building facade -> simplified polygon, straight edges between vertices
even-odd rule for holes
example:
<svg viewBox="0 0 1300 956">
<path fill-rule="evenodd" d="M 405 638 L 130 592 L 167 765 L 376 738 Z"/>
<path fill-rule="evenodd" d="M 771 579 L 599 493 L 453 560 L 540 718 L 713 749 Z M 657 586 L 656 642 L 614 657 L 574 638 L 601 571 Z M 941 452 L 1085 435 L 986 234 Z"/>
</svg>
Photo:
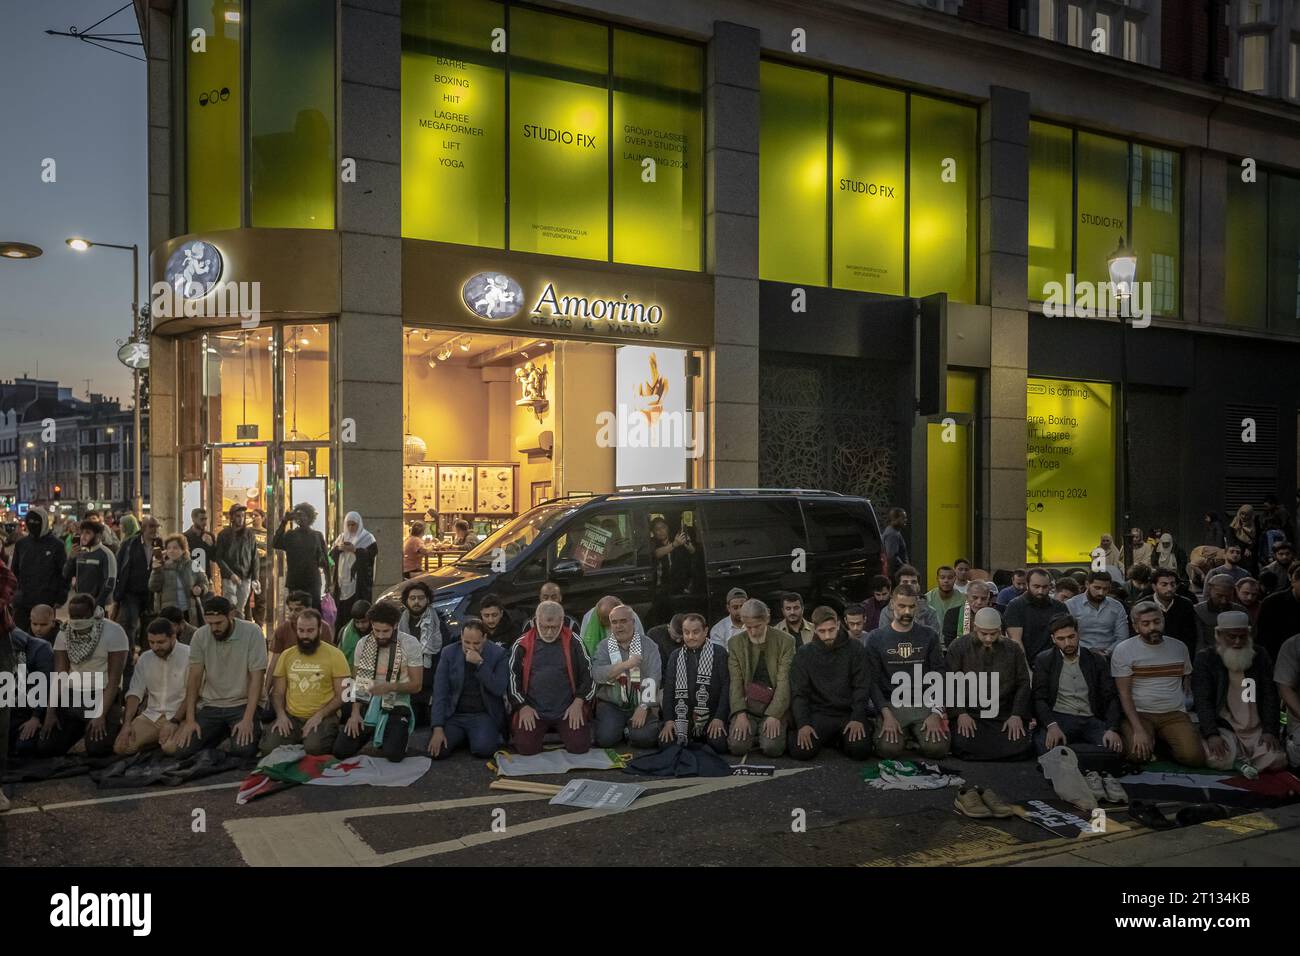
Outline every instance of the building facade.
<svg viewBox="0 0 1300 956">
<path fill-rule="evenodd" d="M 560 5 L 473 0 L 139 0 L 149 60 L 152 279 L 166 291 L 153 302 L 151 429 L 154 511 L 168 527 L 184 527 L 191 506 L 223 511 L 236 502 L 265 510 L 272 525 L 296 501 L 316 502 L 331 536 L 344 512 L 358 510 L 381 542 L 380 583 L 397 580 L 405 524 L 423 518 L 441 531 L 461 516 L 486 531 L 552 497 L 638 487 L 824 487 L 911 509 L 913 550 L 928 571 L 961 555 L 989 568 L 1085 562 L 1098 537 L 1132 523 L 1171 529 L 1183 545 L 1199 544 L 1198 514 L 1295 494 L 1297 399 L 1288 371 L 1299 360 L 1300 107 L 1218 83 L 1247 10 L 1220 6 L 1226 20 L 1162 3 L 901 3 L 829 0 L 799 5 L 736 0 L 689 4 L 579 0 Z M 1136 261 L 1135 296 L 1103 302 L 1121 242 Z"/>
</svg>

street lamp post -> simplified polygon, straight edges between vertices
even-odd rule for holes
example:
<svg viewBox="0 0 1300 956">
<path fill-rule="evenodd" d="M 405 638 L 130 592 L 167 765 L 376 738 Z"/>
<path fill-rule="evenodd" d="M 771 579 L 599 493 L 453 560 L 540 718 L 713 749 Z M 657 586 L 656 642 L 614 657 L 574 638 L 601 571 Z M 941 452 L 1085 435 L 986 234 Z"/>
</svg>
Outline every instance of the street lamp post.
<svg viewBox="0 0 1300 956">
<path fill-rule="evenodd" d="M 133 463 L 133 485 L 132 510 L 139 517 L 143 517 L 142 476 L 141 372 L 138 367 L 133 367 Z M 138 342 L 140 330 L 138 243 L 129 245 L 95 242 L 82 238 L 74 237 L 66 240 L 68 246 L 79 252 L 87 251 L 93 247 L 99 247 L 130 251 L 132 256 L 132 316 L 130 342 Z"/>
<path fill-rule="evenodd" d="M 1122 412 L 1121 419 L 1121 492 L 1120 501 L 1123 525 L 1119 531 L 1126 536 L 1132 524 L 1130 509 L 1129 400 L 1126 332 L 1128 320 L 1122 305 L 1119 309 L 1120 333 L 1120 399 Z M 1137 265 L 1137 258 L 1121 235 L 1116 249 L 1107 260 L 1109 274 L 1116 298 L 1122 302 L 1131 298 Z"/>
</svg>

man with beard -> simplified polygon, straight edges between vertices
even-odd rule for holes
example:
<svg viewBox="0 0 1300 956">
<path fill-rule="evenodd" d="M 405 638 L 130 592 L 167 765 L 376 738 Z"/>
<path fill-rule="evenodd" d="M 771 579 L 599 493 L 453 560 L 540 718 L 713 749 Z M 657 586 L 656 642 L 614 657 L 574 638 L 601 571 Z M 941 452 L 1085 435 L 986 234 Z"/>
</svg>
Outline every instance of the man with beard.
<svg viewBox="0 0 1300 956">
<path fill-rule="evenodd" d="M 1300 633 L 1300 561 L 1296 561 L 1289 569 L 1289 588 L 1270 595 L 1262 602 L 1256 630 L 1259 645 L 1267 650 L 1273 658 L 1279 657 L 1282 644 L 1293 636 Z"/>
<path fill-rule="evenodd" d="M 1207 580 L 1205 588 L 1206 599 L 1194 607 L 1197 634 L 1195 646 L 1189 645 L 1189 650 L 1195 654 L 1202 649 L 1214 647 L 1218 615 L 1228 611 L 1245 611 L 1243 607 L 1235 602 L 1235 581 L 1227 575 L 1212 575 Z"/>
<path fill-rule="evenodd" d="M 1140 763 L 1153 759 L 1157 740 L 1167 745 L 1175 761 L 1189 767 L 1202 767 L 1205 757 L 1200 738 L 1185 708 L 1185 693 L 1192 667 L 1187 647 L 1180 641 L 1163 639 L 1163 613 L 1154 602 L 1140 602 L 1131 612 L 1132 623 L 1137 633 L 1116 646 L 1111 656 L 1111 673 L 1115 679 L 1125 719 L 1122 729 L 1127 759 Z"/>
<path fill-rule="evenodd" d="M 937 633 L 942 632 L 942 622 L 931 606 L 921 599 L 913 612 L 913 619 L 916 624 L 932 629 Z M 910 587 L 920 596 L 922 592 L 918 570 L 908 564 L 898 571 L 898 585 Z M 880 613 L 878 628 L 888 626 L 893 621 L 892 596 L 891 601 Z"/>
<path fill-rule="evenodd" d="M 892 586 L 889 579 L 883 575 L 874 575 L 870 584 L 871 596 L 863 605 L 865 615 L 863 625 L 863 635 L 867 634 L 876 629 L 881 623 L 881 616 L 889 605 Z"/>
<path fill-rule="evenodd" d="M 1049 629 L 1052 646 L 1040 652 L 1033 664 L 1032 698 L 1038 723 L 1034 741 L 1039 756 L 1058 746 L 1067 745 L 1083 756 L 1108 750 L 1120 754 L 1124 745 L 1120 730 L 1123 713 L 1109 664 L 1103 656 L 1080 647 L 1076 623 L 1072 616 L 1064 614 L 1052 620 Z"/>
<path fill-rule="evenodd" d="M 432 731 L 428 752 L 435 759 L 446 758 L 464 744 L 476 758 L 490 758 L 502 745 L 506 724 L 505 697 L 509 683 L 509 653 L 499 645 L 487 639 L 481 622 L 471 618 L 463 624 L 460 640 L 448 646 L 442 659 L 435 680 L 431 721 Z"/>
<path fill-rule="evenodd" d="M 12 569 L 18 583 L 13 605 L 16 626 L 28 631 L 33 609 L 41 604 L 59 608 L 68 596 L 68 585 L 62 573 L 68 555 L 62 541 L 53 533 L 51 522 L 45 508 L 31 507 L 23 521 L 28 533 L 14 545 Z"/>
<path fill-rule="evenodd" d="M 126 698 L 126 710 L 122 727 L 114 742 L 113 753 L 120 755 L 129 755 L 167 743 L 179 728 L 181 709 L 184 705 L 191 648 L 177 642 L 170 622 L 159 617 L 149 624 L 146 635 L 149 650 L 141 655 L 134 668 Z"/>
<path fill-rule="evenodd" d="M 1029 670 L 1021 644 L 1003 636 L 1001 615 L 992 607 L 981 609 L 975 616 L 974 633 L 957 639 L 946 651 L 947 672 L 974 675 L 963 685 L 969 690 L 964 705 L 950 708 L 950 714 L 957 715 L 952 739 L 954 755 L 973 760 L 1015 760 L 1029 757 L 1033 743 L 1028 732 L 1031 692 Z M 991 716 L 982 715 L 982 702 L 971 699 L 969 689 L 981 686 L 997 690 L 997 713 Z"/>
<path fill-rule="evenodd" d="M 757 746 L 766 757 L 780 756 L 786 749 L 790 702 L 789 673 L 795 648 L 791 636 L 770 625 L 770 610 L 764 602 L 751 597 L 742 608 L 743 630 L 732 637 L 728 646 L 731 727 L 728 739 L 729 752 L 735 756 L 745 756 Z"/>
<path fill-rule="evenodd" d="M 412 699 L 413 708 L 427 712 L 431 702 L 434 678 L 443 645 L 440 616 L 432 606 L 433 592 L 427 583 L 416 580 L 405 585 L 402 591 L 403 611 L 399 620 L 398 631 L 418 638 L 422 651 L 422 685 Z"/>
<path fill-rule="evenodd" d="M 410 697 L 422 684 L 423 659 L 421 646 L 416 638 L 396 630 L 402 611 L 393 603 L 381 602 L 369 608 L 369 634 L 360 639 L 355 648 L 352 675 L 355 694 L 350 706 L 350 715 L 334 741 L 333 754 L 340 758 L 353 757 L 370 741 L 390 761 L 397 762 L 404 759 L 414 718 Z"/>
<path fill-rule="evenodd" d="M 610 611 L 611 636 L 599 644 L 591 663 L 593 679 L 596 685 L 594 733 L 595 746 L 602 748 L 621 747 L 626 735 L 632 747 L 639 749 L 653 748 L 660 729 L 659 704 L 662 676 L 662 663 L 656 643 L 636 633 L 633 610 L 624 604 Z"/>
<path fill-rule="evenodd" d="M 286 620 L 276 627 L 270 643 L 270 657 L 267 670 L 274 674 L 278 656 L 297 645 L 297 619 L 301 612 L 309 608 L 311 597 L 307 592 L 294 590 L 287 593 L 285 600 Z M 322 621 L 320 627 L 320 637 L 324 642 L 334 644 L 334 637 L 328 624 Z"/>
<path fill-rule="evenodd" d="M 1261 590 L 1259 581 L 1252 577 L 1246 577 L 1238 580 L 1234 589 L 1234 593 L 1238 603 L 1244 608 L 1247 614 L 1252 628 L 1256 625 L 1261 606 Z"/>
<path fill-rule="evenodd" d="M 737 587 L 729 590 L 726 596 L 727 615 L 714 624 L 708 635 L 710 642 L 725 650 L 731 637 L 744 627 L 740 615 L 741 609 L 748 598 L 748 594 L 744 589 Z"/>
<path fill-rule="evenodd" d="M 804 617 L 804 604 L 800 594 L 793 592 L 786 592 L 781 595 L 782 619 L 775 627 L 792 638 L 796 650 L 815 639 L 813 626 Z"/>
<path fill-rule="evenodd" d="M 907 679 L 905 686 L 931 672 L 943 675 L 945 667 L 941 638 L 937 632 L 915 621 L 918 604 L 918 591 L 909 585 L 898 585 L 891 596 L 891 620 L 868 634 L 864 642 L 873 679 L 872 701 L 880 716 L 876 722 L 873 744 L 877 756 L 888 759 L 898 759 L 904 756 L 909 741 L 915 744 L 923 757 L 933 760 L 947 757 L 951 742 L 943 725 L 945 713 L 942 707 L 893 706 L 891 698 L 895 687 L 892 678 L 895 673 L 903 673 Z"/>
<path fill-rule="evenodd" d="M 1020 645 L 1028 661 L 1034 661 L 1039 653 L 1051 646 L 1049 627 L 1051 620 L 1069 613 L 1066 606 L 1051 596 L 1051 575 L 1043 568 L 1034 568 L 1028 572 L 1026 593 L 1011 601 L 1004 618 L 1008 637 Z"/>
<path fill-rule="evenodd" d="M 1193 603 L 1185 597 L 1177 593 L 1179 583 L 1176 571 L 1166 568 L 1157 568 L 1152 573 L 1153 601 L 1160 607 L 1165 619 L 1164 636 L 1180 640 L 1190 648 L 1196 646 L 1197 636 L 1196 614 Z"/>
<path fill-rule="evenodd" d="M 1085 591 L 1066 602 L 1067 611 L 1077 620 L 1080 642 L 1083 647 L 1107 655 L 1119 644 L 1128 639 L 1130 633 L 1128 618 L 1121 603 L 1110 595 L 1113 579 L 1108 571 L 1090 571 L 1087 576 Z"/>
<path fill-rule="evenodd" d="M 1281 541 L 1274 546 L 1273 553 L 1273 560 L 1260 569 L 1259 580 L 1265 597 L 1286 589 L 1289 585 L 1289 568 L 1294 559 L 1294 546 L 1288 541 Z"/>
<path fill-rule="evenodd" d="M 727 650 L 713 642 L 711 634 L 706 633 L 706 620 L 698 613 L 686 613 L 681 621 L 683 645 L 671 654 L 665 667 L 663 696 L 665 717 L 659 739 L 661 744 L 694 742 L 707 745 L 718 754 L 727 753 L 727 724 L 730 714 L 730 680 Z"/>
<path fill-rule="evenodd" d="M 964 604 L 949 610 L 944 619 L 942 633 L 944 645 L 949 645 L 958 638 L 971 633 L 973 629 L 973 620 L 978 611 L 993 604 L 994 587 L 990 582 L 976 580 L 969 582 L 965 595 Z"/>
<path fill-rule="evenodd" d="M 623 605 L 623 601 L 615 595 L 605 595 L 582 618 L 580 629 L 580 639 L 589 658 L 593 657 L 601 642 L 608 640 L 612 634 L 610 614 L 613 609 Z M 636 634 L 643 637 L 646 633 L 640 618 L 633 609 L 633 616 Z"/>
<path fill-rule="evenodd" d="M 102 541 L 104 526 L 97 521 L 86 519 L 80 523 L 78 541 L 66 562 L 63 575 L 75 592 L 91 595 L 97 606 L 105 608 L 112 600 L 117 574 L 117 564 L 115 555 Z"/>
<path fill-rule="evenodd" d="M 871 754 L 871 737 L 867 729 L 870 707 L 871 678 L 864 648 L 841 628 L 839 619 L 833 609 L 823 606 L 815 609 L 812 616 L 816 639 L 795 651 L 790 677 L 792 722 L 789 746 L 790 756 L 799 760 L 810 760 L 817 756 L 824 746 L 835 746 L 854 761 L 865 761 Z"/>
<path fill-rule="evenodd" d="M 940 622 L 944 621 L 948 612 L 961 607 L 964 602 L 964 593 L 955 590 L 956 574 L 954 569 L 948 566 L 942 566 L 936 571 L 937 585 L 925 594 L 924 601 L 935 613 L 936 617 Z"/>
<path fill-rule="evenodd" d="M 261 728 L 256 718 L 267 666 L 267 642 L 257 624 L 235 617 L 235 608 L 228 598 L 213 596 L 204 601 L 204 625 L 195 632 L 190 643 L 189 670 L 181 725 L 162 749 L 184 758 L 231 737 L 229 751 L 233 756 L 247 758 L 255 755 Z"/>
<path fill-rule="evenodd" d="M 321 620 L 319 612 L 307 607 L 297 617 L 297 644 L 279 656 L 273 675 L 274 683 L 271 696 L 276 718 L 263 736 L 259 750 L 264 756 L 280 745 L 302 744 L 307 755 L 319 755 L 332 753 L 339 729 L 339 710 L 343 702 L 345 682 L 351 675 L 344 655 L 333 645 L 322 642 L 320 631 Z"/>
<path fill-rule="evenodd" d="M 1285 767 L 1286 755 L 1279 741 L 1280 713 L 1278 689 L 1273 679 L 1274 665 L 1268 651 L 1253 644 L 1249 620 L 1243 612 L 1229 611 L 1220 615 L 1216 629 L 1216 644 L 1197 653 L 1193 667 L 1192 686 L 1200 733 L 1204 744 L 1206 765 L 1219 770 L 1235 769 L 1246 777 L 1256 777 L 1260 771 Z M 1253 694 L 1248 691 L 1247 679 L 1253 683 Z"/>
<path fill-rule="evenodd" d="M 513 708 L 512 728 L 514 750 L 523 756 L 541 753 L 545 733 L 556 731 L 568 753 L 581 754 L 590 750 L 592 733 L 588 708 L 596 687 L 592 678 L 590 660 L 581 641 L 565 626 L 563 608 L 554 602 L 542 602 L 535 612 L 536 624 L 515 643 L 510 656 L 508 697 Z"/>
<path fill-rule="evenodd" d="M 1026 592 L 1027 584 L 1027 574 L 1025 569 L 1015 569 L 1013 573 L 1011 583 L 997 592 L 993 600 L 994 609 L 1005 609 L 1013 600 Z"/>
<path fill-rule="evenodd" d="M 191 510 L 192 524 L 184 533 L 191 558 L 200 560 L 199 568 L 206 577 L 211 580 L 216 544 L 215 539 L 207 527 L 208 515 L 205 509 L 200 507 Z"/>
<path fill-rule="evenodd" d="M 68 601 L 69 620 L 62 625 L 53 644 L 56 672 L 80 675 L 83 690 L 82 703 L 90 703 L 87 691 L 97 682 L 103 681 L 98 717 L 86 717 L 87 706 L 47 707 L 43 725 L 37 745 L 37 755 L 41 757 L 63 756 L 82 739 L 86 756 L 98 757 L 111 755 L 114 740 L 121 726 L 121 711 L 118 701 L 121 679 L 129 652 L 129 644 L 122 628 L 106 617 L 91 595 L 76 593 Z"/>
<path fill-rule="evenodd" d="M 216 539 L 214 558 L 221 573 L 222 596 L 231 602 L 236 612 L 241 618 L 246 616 L 250 595 L 259 577 L 260 564 L 255 530 L 246 525 L 247 509 L 244 505 L 236 504 L 231 506 L 228 515 L 228 525 L 219 532 Z"/>
<path fill-rule="evenodd" d="M 485 636 L 508 652 L 515 641 L 521 633 L 520 625 L 505 607 L 500 598 L 495 594 L 489 593 L 482 597 L 479 604 L 479 616 Z"/>
<path fill-rule="evenodd" d="M 1209 575 L 1211 579 L 1217 575 L 1226 575 L 1231 578 L 1234 584 L 1251 574 L 1249 569 L 1242 564 L 1242 547 L 1234 542 L 1230 542 L 1224 550 L 1223 559 L 1224 563 L 1212 569 Z"/>
</svg>

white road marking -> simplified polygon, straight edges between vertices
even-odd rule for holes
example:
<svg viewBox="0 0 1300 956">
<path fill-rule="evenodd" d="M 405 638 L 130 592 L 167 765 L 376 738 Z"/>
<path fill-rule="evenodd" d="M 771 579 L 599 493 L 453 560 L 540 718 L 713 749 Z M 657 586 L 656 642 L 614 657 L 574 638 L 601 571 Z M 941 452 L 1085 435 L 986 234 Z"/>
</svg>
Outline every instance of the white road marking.
<svg viewBox="0 0 1300 956">
<path fill-rule="evenodd" d="M 248 866 L 387 866 L 578 823 L 609 818 L 681 800 L 795 775 L 813 767 L 779 770 L 774 777 L 692 778 L 641 782 L 648 789 L 677 788 L 670 792 L 642 797 L 625 810 L 616 813 L 594 810 L 570 811 L 559 816 L 508 825 L 505 832 L 477 831 L 444 841 L 382 853 L 374 851 L 348 823 L 349 819 L 387 814 L 425 812 L 550 799 L 550 794 L 499 794 L 411 804 L 229 820 L 222 822 Z"/>
<path fill-rule="evenodd" d="M 0 815 L 0 820 L 21 814 L 47 811 L 100 804 L 148 799 L 222 789 L 233 789 L 239 787 L 243 781 L 182 788 L 170 788 L 141 793 L 92 798 L 39 805 L 14 807 L 5 814 Z"/>
</svg>

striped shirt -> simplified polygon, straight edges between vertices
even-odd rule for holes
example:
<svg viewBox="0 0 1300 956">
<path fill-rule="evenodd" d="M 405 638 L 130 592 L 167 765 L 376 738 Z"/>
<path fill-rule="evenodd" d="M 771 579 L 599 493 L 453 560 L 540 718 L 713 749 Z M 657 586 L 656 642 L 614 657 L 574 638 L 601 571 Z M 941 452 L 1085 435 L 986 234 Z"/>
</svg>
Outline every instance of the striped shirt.
<svg viewBox="0 0 1300 956">
<path fill-rule="evenodd" d="M 1120 642 L 1115 648 L 1111 656 L 1112 675 L 1116 678 L 1132 678 L 1131 692 L 1135 709 L 1141 713 L 1163 714 L 1185 710 L 1183 685 L 1184 677 L 1192 673 L 1192 665 L 1186 644 L 1176 639 L 1168 638 L 1152 646 L 1136 636 Z"/>
</svg>

